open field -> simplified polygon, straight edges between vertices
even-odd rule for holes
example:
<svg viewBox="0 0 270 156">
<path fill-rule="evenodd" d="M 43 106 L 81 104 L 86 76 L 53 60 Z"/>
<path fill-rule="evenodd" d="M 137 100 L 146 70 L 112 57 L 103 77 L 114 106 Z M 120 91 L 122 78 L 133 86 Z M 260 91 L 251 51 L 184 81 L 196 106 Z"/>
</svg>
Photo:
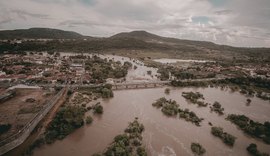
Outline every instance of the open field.
<svg viewBox="0 0 270 156">
<path fill-rule="evenodd" d="M 16 96 L 0 104 L 0 123 L 3 124 L 11 124 L 11 128 L 5 133 L 1 135 L 0 136 L 1 140 L 11 135 L 16 133 L 30 121 L 35 115 L 44 105 L 46 100 L 47 100 L 52 96 L 50 95 L 46 95 L 45 91 L 41 89 L 16 89 Z M 30 100 L 28 99 L 32 99 L 32 101 Z"/>
</svg>

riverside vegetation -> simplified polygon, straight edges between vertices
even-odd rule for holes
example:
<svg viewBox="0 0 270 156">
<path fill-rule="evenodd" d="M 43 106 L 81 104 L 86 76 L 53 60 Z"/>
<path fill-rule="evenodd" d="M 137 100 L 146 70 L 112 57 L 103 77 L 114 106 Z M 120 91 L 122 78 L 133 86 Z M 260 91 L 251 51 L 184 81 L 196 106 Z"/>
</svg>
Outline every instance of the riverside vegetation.
<svg viewBox="0 0 270 156">
<path fill-rule="evenodd" d="M 219 127 L 212 127 L 211 129 L 211 133 L 215 136 L 221 138 L 224 143 L 230 146 L 233 146 L 235 142 L 236 138 L 236 137 L 223 131 L 223 128 Z"/>
<path fill-rule="evenodd" d="M 268 153 L 264 153 L 260 152 L 257 148 L 257 145 L 253 143 L 252 143 L 246 148 L 250 155 L 255 156 L 269 156 L 269 154 Z"/>
<path fill-rule="evenodd" d="M 203 146 L 198 143 L 192 143 L 191 145 L 191 149 L 194 154 L 199 156 L 204 154 L 206 151 L 203 147 L 201 147 Z"/>
<path fill-rule="evenodd" d="M 57 113 L 55 117 L 50 124 L 45 133 L 45 137 L 46 143 L 52 143 L 57 139 L 62 139 L 66 137 L 67 135 L 71 133 L 76 129 L 84 125 L 84 116 L 85 112 L 86 112 L 84 108 L 80 106 L 68 106 L 60 109 Z"/>
<path fill-rule="evenodd" d="M 111 144 L 103 153 L 99 154 L 93 154 L 93 156 L 147 156 L 147 153 L 145 149 L 142 144 L 142 132 L 144 131 L 144 127 L 143 124 L 139 123 L 138 118 L 135 118 L 135 119 L 133 122 L 129 123 L 128 127 L 125 129 L 125 133 L 123 134 L 117 135 L 114 139 L 114 140 Z"/>
<path fill-rule="evenodd" d="M 242 130 L 246 133 L 250 135 L 251 136 L 256 137 L 263 140 L 265 143 L 270 144 L 270 122 L 267 121 L 262 124 L 262 123 L 257 122 L 250 119 L 244 115 L 240 115 L 230 114 L 226 119 L 230 121 L 236 125 Z"/>
<path fill-rule="evenodd" d="M 107 86 L 103 86 L 90 91 L 91 90 L 85 90 L 78 92 L 74 92 L 70 90 L 68 91 L 68 95 L 70 100 L 66 101 L 64 105 L 60 107 L 60 108 L 53 119 L 50 123 L 46 129 L 45 133 L 43 134 L 31 145 L 29 147 L 24 153 L 24 155 L 31 155 L 34 148 L 39 147 L 46 143 L 48 144 L 52 144 L 53 143 L 57 140 L 61 140 L 73 132 L 77 129 L 83 126 L 85 123 L 89 125 L 93 122 L 93 119 L 91 115 L 89 115 L 85 117 L 85 113 L 92 110 L 94 114 L 101 114 L 103 113 L 103 109 L 102 105 L 98 102 L 92 106 L 86 107 L 86 103 L 90 102 L 92 98 L 97 99 L 97 96 L 99 96 L 103 94 L 99 92 L 103 89 L 106 88 L 106 89 L 111 88 Z M 74 98 L 72 100 L 72 94 Z M 90 100 L 89 96 L 91 96 Z"/>
<path fill-rule="evenodd" d="M 209 87 L 207 86 L 213 87 L 215 86 L 226 87 L 230 88 L 233 92 L 238 90 L 241 94 L 244 94 L 250 96 L 255 96 L 261 99 L 266 100 L 270 100 L 270 94 L 269 96 L 270 90 L 270 80 L 265 79 L 258 77 L 255 78 L 251 77 L 236 77 L 234 78 L 228 78 L 221 80 L 198 81 L 191 81 L 185 82 L 177 80 L 173 80 L 171 81 L 171 85 L 175 87 Z"/>
<path fill-rule="evenodd" d="M 179 117 L 185 119 L 186 121 L 194 123 L 196 126 L 200 126 L 200 122 L 204 119 L 199 118 L 193 111 L 190 111 L 187 109 L 182 110 L 184 109 L 179 108 L 179 104 L 176 103 L 176 101 L 169 99 L 171 100 L 167 100 L 167 99 L 163 97 L 157 100 L 151 105 L 157 108 L 161 108 L 162 113 L 168 116 L 177 116 L 175 115 L 179 114 Z"/>
<path fill-rule="evenodd" d="M 189 101 L 194 104 L 196 104 L 201 107 L 206 107 L 208 104 L 202 101 L 198 101 L 201 100 L 199 99 L 204 100 L 203 94 L 202 94 L 198 92 L 184 92 L 183 91 L 182 96 Z"/>
<path fill-rule="evenodd" d="M 223 115 L 224 113 L 224 108 L 222 108 L 221 104 L 219 102 L 215 101 L 213 105 L 213 106 L 210 107 L 211 111 L 213 111 L 219 114 L 219 115 Z"/>
</svg>

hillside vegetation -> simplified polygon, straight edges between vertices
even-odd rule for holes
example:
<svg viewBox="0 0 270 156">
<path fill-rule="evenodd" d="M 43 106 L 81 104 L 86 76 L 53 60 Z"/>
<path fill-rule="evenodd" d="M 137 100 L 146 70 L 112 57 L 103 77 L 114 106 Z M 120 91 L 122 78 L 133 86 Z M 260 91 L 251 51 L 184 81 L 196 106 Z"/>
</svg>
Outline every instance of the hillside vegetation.
<svg viewBox="0 0 270 156">
<path fill-rule="evenodd" d="M 79 52 L 100 52 L 121 53 L 130 56 L 149 56 L 156 57 L 160 55 L 169 58 L 188 58 L 190 59 L 195 58 L 215 60 L 230 60 L 253 61 L 270 61 L 270 48 L 242 48 L 223 45 L 218 45 L 211 42 L 199 41 L 195 41 L 172 38 L 163 37 L 143 31 L 137 31 L 120 33 L 107 38 L 98 38 L 81 35 L 75 32 L 64 31 L 55 29 L 41 28 L 32 28 L 28 29 L 0 31 L 0 39 L 16 39 L 31 38 L 35 39 L 39 38 L 50 39 L 65 39 L 61 41 L 57 40 L 46 41 L 42 42 L 38 41 L 29 41 L 18 44 L 7 42 L 0 42 L 0 52 L 9 51 L 56 51 Z M 68 39 L 76 39 L 74 40 L 66 40 Z"/>
</svg>

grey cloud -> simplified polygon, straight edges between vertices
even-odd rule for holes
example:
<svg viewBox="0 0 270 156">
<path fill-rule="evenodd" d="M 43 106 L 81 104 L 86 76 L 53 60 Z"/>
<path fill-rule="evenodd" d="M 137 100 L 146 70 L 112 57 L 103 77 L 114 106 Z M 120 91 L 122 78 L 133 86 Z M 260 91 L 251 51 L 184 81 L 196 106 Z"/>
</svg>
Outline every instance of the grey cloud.
<svg viewBox="0 0 270 156">
<path fill-rule="evenodd" d="M 266 46 L 270 47 L 269 43 L 270 33 L 270 0 L 230 0 L 217 6 L 210 4 L 208 0 L 172 0 L 168 1 L 160 0 L 23 0 L 10 0 L 8 1 L 0 1 L 0 24 L 3 29 L 16 28 L 22 28 L 44 26 L 75 31 L 86 35 L 107 36 L 123 31 L 142 30 L 150 31 L 164 36 L 195 40 L 202 40 L 211 41 L 222 44 L 227 44 L 239 46 Z M 205 22 L 192 22 L 192 18 L 202 16 L 206 18 Z"/>
<path fill-rule="evenodd" d="M 12 21 L 11 19 L 5 19 L 0 21 L 0 25 L 8 23 Z"/>
<path fill-rule="evenodd" d="M 59 23 L 59 26 L 65 26 L 72 27 L 83 26 L 94 27 L 92 26 L 109 27 L 118 27 L 127 28 L 131 30 L 134 29 L 134 30 L 143 29 L 143 30 L 145 29 L 150 31 L 153 30 L 173 29 L 176 29 L 184 27 L 183 25 L 177 24 L 157 24 L 141 23 L 132 25 L 126 24 L 110 23 L 112 24 L 106 23 L 100 23 L 91 21 L 87 21 L 71 20 L 66 20 L 68 21 L 63 21 Z"/>
<path fill-rule="evenodd" d="M 215 14 L 220 15 L 227 15 L 233 12 L 232 10 L 226 9 L 224 10 L 222 10 L 214 11 Z"/>
<path fill-rule="evenodd" d="M 20 10 L 11 10 L 11 12 L 16 14 L 23 19 L 27 19 L 27 17 L 33 18 L 46 19 L 50 19 L 50 17 L 48 15 L 35 13 L 31 13 L 26 11 Z"/>
</svg>

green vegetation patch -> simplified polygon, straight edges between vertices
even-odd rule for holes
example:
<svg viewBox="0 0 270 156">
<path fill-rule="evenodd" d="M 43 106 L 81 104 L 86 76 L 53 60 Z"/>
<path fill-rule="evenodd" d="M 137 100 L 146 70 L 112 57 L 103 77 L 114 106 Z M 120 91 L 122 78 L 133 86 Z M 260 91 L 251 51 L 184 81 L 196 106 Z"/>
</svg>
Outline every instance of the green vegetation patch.
<svg viewBox="0 0 270 156">
<path fill-rule="evenodd" d="M 128 127 L 125 129 L 125 133 L 123 134 L 117 135 L 114 139 L 114 140 L 108 148 L 101 154 L 94 154 L 93 156 L 138 156 L 147 156 L 147 153 L 145 149 L 142 144 L 142 132 L 144 131 L 144 127 L 143 124 L 139 123 L 137 117 L 133 122 L 129 123 Z"/>
<path fill-rule="evenodd" d="M 89 115 L 90 116 L 87 116 L 85 121 L 87 125 L 88 124 L 91 124 L 93 122 L 93 118 Z"/>
<path fill-rule="evenodd" d="M 64 138 L 71 133 L 76 129 L 79 128 L 84 125 L 84 118 L 85 110 L 83 107 L 79 106 L 65 106 L 58 111 L 55 117 L 51 122 L 46 130 L 45 135 L 46 144 L 47 143 L 52 143 L 56 140 L 58 139 L 60 140 Z"/>
<path fill-rule="evenodd" d="M 189 111 L 189 109 L 183 109 L 185 110 L 180 109 L 178 110 L 179 112 L 179 117 L 185 119 L 186 121 L 194 123 L 196 126 L 200 126 L 200 124 L 203 119 L 198 117 L 193 111 Z"/>
<path fill-rule="evenodd" d="M 95 55 L 91 58 L 87 58 L 85 62 L 85 70 L 91 73 L 92 78 L 92 83 L 103 83 L 108 78 L 122 78 L 126 76 L 128 72 L 128 69 L 132 67 L 132 65 L 131 63 L 126 61 L 122 66 L 121 62 L 116 62 L 112 60 L 104 59 L 101 58 Z M 73 57 L 75 57 L 74 55 Z"/>
<path fill-rule="evenodd" d="M 186 121 L 194 123 L 196 126 L 200 126 L 200 122 L 204 119 L 199 118 L 194 112 L 187 110 L 189 109 L 181 110 L 183 109 L 179 108 L 179 104 L 177 104 L 175 100 L 167 100 L 167 99 L 163 97 L 157 100 L 153 103 L 152 104 L 153 107 L 160 108 L 163 113 L 164 114 L 168 116 L 176 116 L 179 112 L 179 117 L 182 118 L 184 118 Z"/>
<path fill-rule="evenodd" d="M 198 155 L 202 155 L 207 151 L 202 147 L 203 146 L 198 143 L 192 143 L 191 145 L 191 149 L 194 154 Z"/>
<path fill-rule="evenodd" d="M 166 88 L 164 92 L 166 93 L 164 94 L 170 94 L 170 88 Z"/>
<path fill-rule="evenodd" d="M 173 80 L 171 81 L 171 85 L 175 87 L 206 87 L 210 86 L 212 87 L 217 86 L 221 86 L 222 88 L 227 87 L 225 86 L 230 87 L 232 91 L 234 91 L 240 89 L 240 93 L 243 94 L 247 95 L 252 96 L 256 95 L 259 98 L 265 100 L 270 100 L 270 80 L 261 78 L 259 77 L 253 78 L 255 77 L 236 77 L 234 78 L 228 78 L 221 80 L 198 81 L 187 81 Z"/>
<path fill-rule="evenodd" d="M 92 92 L 102 97 L 103 98 L 112 98 L 114 95 L 112 89 L 112 85 L 110 84 L 104 84 L 106 85 L 94 88 L 87 88 L 81 89 L 82 91 L 87 92 Z"/>
<path fill-rule="evenodd" d="M 210 107 L 211 111 L 213 111 L 219 114 L 219 115 L 223 115 L 224 113 L 224 108 L 222 108 L 221 104 L 219 102 L 215 101 L 213 105 L 213 106 Z"/>
<path fill-rule="evenodd" d="M 202 94 L 198 92 L 183 92 L 182 95 L 184 98 L 194 104 L 196 104 L 201 107 L 206 107 L 208 104 L 202 101 L 198 101 L 200 100 L 204 100 L 203 94 Z"/>
<path fill-rule="evenodd" d="M 253 143 L 252 143 L 246 148 L 250 155 L 255 156 L 269 156 L 269 154 L 267 153 L 262 153 L 257 149 L 257 145 Z"/>
<path fill-rule="evenodd" d="M 97 104 L 96 104 L 91 108 L 95 111 L 93 112 L 97 114 L 102 114 L 103 112 L 103 107 L 100 103 L 99 101 Z"/>
<path fill-rule="evenodd" d="M 178 110 L 179 106 L 176 102 L 176 101 L 169 99 L 171 100 L 167 100 L 167 99 L 163 97 L 157 100 L 151 105 L 158 108 L 162 107 L 161 110 L 165 115 L 170 116 L 174 116 L 178 114 Z"/>
<path fill-rule="evenodd" d="M 236 138 L 236 137 L 228 133 L 224 132 L 223 133 L 223 128 L 219 127 L 212 127 L 211 129 L 211 133 L 215 136 L 221 138 L 224 143 L 230 146 L 233 146 L 235 142 Z"/>
<path fill-rule="evenodd" d="M 264 122 L 264 124 L 254 121 L 250 119 L 244 115 L 240 115 L 230 114 L 226 119 L 237 125 L 243 131 L 251 136 L 256 137 L 262 139 L 265 143 L 270 144 L 270 122 L 268 121 Z"/>
</svg>

